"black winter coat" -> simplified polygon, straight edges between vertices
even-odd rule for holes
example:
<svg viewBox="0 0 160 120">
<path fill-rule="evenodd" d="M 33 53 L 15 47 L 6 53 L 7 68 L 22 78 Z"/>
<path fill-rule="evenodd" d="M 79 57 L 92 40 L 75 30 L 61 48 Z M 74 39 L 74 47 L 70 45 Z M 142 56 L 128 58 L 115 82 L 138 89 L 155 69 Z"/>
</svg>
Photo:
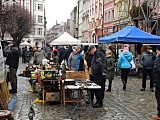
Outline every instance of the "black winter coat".
<svg viewBox="0 0 160 120">
<path fill-rule="evenodd" d="M 155 87 L 160 89 L 160 56 L 158 56 L 154 62 L 153 76 L 154 83 Z"/>
<path fill-rule="evenodd" d="M 19 60 L 19 56 L 20 52 L 18 48 L 19 47 L 13 47 L 9 48 L 7 45 L 4 49 L 4 52 L 8 54 L 6 61 L 6 64 L 9 65 L 10 68 L 14 68 L 18 69 Z"/>
<path fill-rule="evenodd" d="M 66 50 L 64 56 L 64 60 L 68 61 L 68 59 L 70 55 L 73 51 L 72 48 L 70 48 Z"/>
<path fill-rule="evenodd" d="M 107 74 L 106 65 L 106 61 L 107 61 L 105 56 L 104 53 L 98 50 L 97 50 L 94 55 L 92 59 L 91 68 L 93 76 L 94 75 L 102 75 L 102 73 L 105 74 Z"/>
<path fill-rule="evenodd" d="M 156 60 L 156 54 L 153 52 L 151 53 L 147 51 L 145 52 L 143 52 L 140 58 L 140 62 L 143 66 L 143 69 L 153 69 L 154 63 L 153 65 L 155 58 Z"/>
</svg>

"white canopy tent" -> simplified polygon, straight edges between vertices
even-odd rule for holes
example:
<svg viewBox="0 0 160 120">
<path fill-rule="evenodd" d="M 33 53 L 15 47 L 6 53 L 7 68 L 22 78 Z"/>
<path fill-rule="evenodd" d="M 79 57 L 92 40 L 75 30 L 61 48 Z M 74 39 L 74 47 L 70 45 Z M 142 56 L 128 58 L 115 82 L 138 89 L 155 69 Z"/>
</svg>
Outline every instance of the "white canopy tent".
<svg viewBox="0 0 160 120">
<path fill-rule="evenodd" d="M 30 46 L 32 45 L 25 40 L 24 42 L 20 43 L 20 46 Z"/>
<path fill-rule="evenodd" d="M 72 36 L 66 32 L 64 32 L 61 36 L 50 43 L 50 45 L 72 45 L 81 44 L 81 41 L 74 38 Z"/>
</svg>

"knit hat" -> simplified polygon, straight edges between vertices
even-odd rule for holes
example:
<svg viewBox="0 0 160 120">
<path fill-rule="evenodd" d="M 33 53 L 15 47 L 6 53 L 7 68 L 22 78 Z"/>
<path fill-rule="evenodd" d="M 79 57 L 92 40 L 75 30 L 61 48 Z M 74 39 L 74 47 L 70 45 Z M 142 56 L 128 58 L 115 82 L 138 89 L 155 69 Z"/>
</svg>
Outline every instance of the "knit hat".
<svg viewBox="0 0 160 120">
<path fill-rule="evenodd" d="M 156 49 L 160 51 L 160 46 L 159 44 L 156 48 Z"/>
<path fill-rule="evenodd" d="M 87 52 L 90 52 L 92 49 L 97 48 L 93 45 L 90 45 L 92 46 L 89 46 Z"/>
<path fill-rule="evenodd" d="M 153 48 L 149 45 L 145 48 L 147 49 L 151 49 Z"/>
</svg>

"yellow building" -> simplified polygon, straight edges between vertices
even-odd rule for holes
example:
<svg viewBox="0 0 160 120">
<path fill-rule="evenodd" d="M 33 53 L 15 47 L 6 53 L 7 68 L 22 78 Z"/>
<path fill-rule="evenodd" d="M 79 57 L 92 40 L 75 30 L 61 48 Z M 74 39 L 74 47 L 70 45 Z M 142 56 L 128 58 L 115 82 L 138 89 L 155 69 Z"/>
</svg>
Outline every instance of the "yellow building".
<svg viewBox="0 0 160 120">
<path fill-rule="evenodd" d="M 128 25 L 128 24 L 130 20 L 129 14 L 130 4 L 130 0 L 115 0 L 114 7 L 114 13 L 113 28 L 113 32 L 117 32 L 119 30 L 123 28 L 127 25 Z"/>
</svg>

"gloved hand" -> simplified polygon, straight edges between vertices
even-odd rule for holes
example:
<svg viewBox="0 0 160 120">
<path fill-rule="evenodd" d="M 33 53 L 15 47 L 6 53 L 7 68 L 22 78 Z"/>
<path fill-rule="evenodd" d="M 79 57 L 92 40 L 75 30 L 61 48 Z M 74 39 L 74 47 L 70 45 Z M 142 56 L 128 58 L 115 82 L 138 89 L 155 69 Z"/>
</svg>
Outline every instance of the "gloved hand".
<svg viewBox="0 0 160 120">
<path fill-rule="evenodd" d="M 102 75 L 105 76 L 108 74 L 102 72 Z"/>
<path fill-rule="evenodd" d="M 99 58 L 95 60 L 97 61 L 96 62 L 100 63 L 98 62 L 100 62 L 100 58 Z"/>
</svg>

